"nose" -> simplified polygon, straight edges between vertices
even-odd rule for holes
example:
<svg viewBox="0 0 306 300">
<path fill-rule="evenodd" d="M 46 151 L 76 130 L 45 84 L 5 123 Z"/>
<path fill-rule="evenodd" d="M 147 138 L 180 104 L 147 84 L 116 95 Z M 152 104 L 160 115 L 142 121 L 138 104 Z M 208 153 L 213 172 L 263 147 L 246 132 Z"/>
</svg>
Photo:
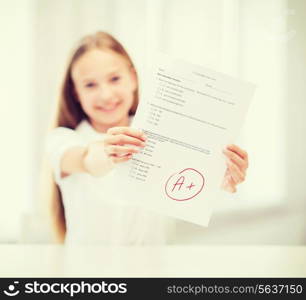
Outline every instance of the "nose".
<svg viewBox="0 0 306 300">
<path fill-rule="evenodd" d="M 101 87 L 99 91 L 99 99 L 102 101 L 100 102 L 106 103 L 111 101 L 113 97 L 113 92 L 111 88 L 105 85 L 101 86 Z"/>
</svg>

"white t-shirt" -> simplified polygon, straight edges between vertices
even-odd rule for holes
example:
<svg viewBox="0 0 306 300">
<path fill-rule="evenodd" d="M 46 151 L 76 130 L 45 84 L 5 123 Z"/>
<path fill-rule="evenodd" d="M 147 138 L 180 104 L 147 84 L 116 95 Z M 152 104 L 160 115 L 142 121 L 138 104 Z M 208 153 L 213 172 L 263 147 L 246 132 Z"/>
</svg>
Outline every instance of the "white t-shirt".
<svg viewBox="0 0 306 300">
<path fill-rule="evenodd" d="M 62 156 L 67 149 L 76 146 L 83 146 L 93 141 L 103 140 L 105 134 L 97 132 L 90 124 L 87 120 L 83 120 L 74 130 L 63 127 L 59 127 L 51 131 L 47 137 L 46 150 L 53 169 L 54 178 L 61 191 L 65 212 L 67 230 L 65 243 L 74 244 L 92 244 L 115 245 L 159 245 L 166 244 L 169 240 L 170 236 L 173 232 L 175 222 L 172 218 L 161 215 L 143 208 L 131 206 L 124 206 L 115 201 L 113 190 L 115 183 L 113 176 L 113 171 L 101 177 L 94 177 L 86 173 L 75 173 L 61 179 L 60 161 Z"/>
</svg>

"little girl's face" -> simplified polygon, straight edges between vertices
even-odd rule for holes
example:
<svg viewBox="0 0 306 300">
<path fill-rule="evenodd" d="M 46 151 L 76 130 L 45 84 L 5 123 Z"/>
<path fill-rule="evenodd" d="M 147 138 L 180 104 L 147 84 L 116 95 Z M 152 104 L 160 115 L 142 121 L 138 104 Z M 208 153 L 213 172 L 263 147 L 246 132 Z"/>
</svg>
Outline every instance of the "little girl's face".
<svg viewBox="0 0 306 300">
<path fill-rule="evenodd" d="M 127 126 L 128 122 L 128 113 L 134 101 L 134 93 L 137 87 L 137 80 L 134 71 L 129 65 L 127 60 L 122 56 L 110 50 L 91 49 L 84 54 L 73 64 L 72 71 L 72 77 L 79 102 L 94 128 L 104 133 L 108 128 L 116 126 Z"/>
</svg>

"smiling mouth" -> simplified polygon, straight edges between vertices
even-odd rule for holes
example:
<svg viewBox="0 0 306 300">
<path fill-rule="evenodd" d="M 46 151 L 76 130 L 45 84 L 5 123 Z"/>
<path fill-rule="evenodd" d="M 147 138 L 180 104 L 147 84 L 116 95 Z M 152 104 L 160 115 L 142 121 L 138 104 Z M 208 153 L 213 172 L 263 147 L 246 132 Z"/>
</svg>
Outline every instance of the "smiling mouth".
<svg viewBox="0 0 306 300">
<path fill-rule="evenodd" d="M 112 112 L 116 110 L 116 109 L 119 105 L 119 103 L 116 104 L 109 107 L 97 107 L 95 108 L 103 112 Z"/>
</svg>

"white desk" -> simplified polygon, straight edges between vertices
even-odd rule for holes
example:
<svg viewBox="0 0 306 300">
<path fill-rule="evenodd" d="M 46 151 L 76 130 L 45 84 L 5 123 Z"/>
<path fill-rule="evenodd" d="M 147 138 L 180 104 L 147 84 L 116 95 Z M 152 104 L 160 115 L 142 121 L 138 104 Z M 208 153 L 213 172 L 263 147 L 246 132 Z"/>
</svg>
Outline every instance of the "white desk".
<svg viewBox="0 0 306 300">
<path fill-rule="evenodd" d="M 306 246 L 210 246 L 197 246 L 137 247 L 102 247 L 96 246 L 72 247 L 52 245 L 0 245 L 0 277 L 306 277 Z"/>
</svg>

